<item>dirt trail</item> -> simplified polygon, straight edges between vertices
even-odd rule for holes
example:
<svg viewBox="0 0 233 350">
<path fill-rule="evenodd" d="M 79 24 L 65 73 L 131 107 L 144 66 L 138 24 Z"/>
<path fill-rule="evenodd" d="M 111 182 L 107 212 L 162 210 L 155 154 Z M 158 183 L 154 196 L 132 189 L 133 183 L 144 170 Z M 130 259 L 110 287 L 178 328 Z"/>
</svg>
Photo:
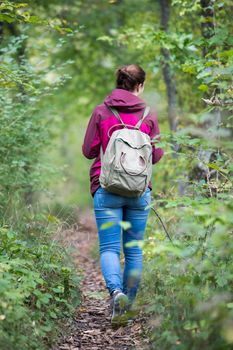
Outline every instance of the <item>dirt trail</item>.
<svg viewBox="0 0 233 350">
<path fill-rule="evenodd" d="M 142 319 L 136 320 L 131 326 L 121 327 L 116 330 L 112 330 L 110 321 L 111 315 L 110 302 L 99 267 L 99 259 L 93 259 L 91 252 L 96 243 L 97 235 L 94 218 L 91 212 L 85 212 L 81 217 L 78 227 L 74 230 L 67 230 L 63 232 L 60 238 L 65 245 L 75 249 L 73 255 L 79 271 L 83 270 L 84 278 L 81 285 L 82 297 L 82 306 L 78 308 L 71 328 L 68 332 L 67 336 L 63 335 L 58 344 L 51 350 L 130 350 L 140 350 L 144 349 L 142 342 Z"/>
</svg>

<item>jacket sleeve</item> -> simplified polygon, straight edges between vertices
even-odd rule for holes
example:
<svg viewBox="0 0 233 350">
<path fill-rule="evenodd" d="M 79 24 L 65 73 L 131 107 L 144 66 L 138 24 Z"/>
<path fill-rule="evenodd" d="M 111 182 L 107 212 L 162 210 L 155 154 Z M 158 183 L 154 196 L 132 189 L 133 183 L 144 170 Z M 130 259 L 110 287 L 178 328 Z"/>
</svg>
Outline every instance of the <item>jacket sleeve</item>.
<svg viewBox="0 0 233 350">
<path fill-rule="evenodd" d="M 100 151 L 101 142 L 99 128 L 99 118 L 97 110 L 97 108 L 95 108 L 89 121 L 86 131 L 83 144 L 82 146 L 82 150 L 83 154 L 86 158 L 91 159 L 95 158 L 99 155 Z"/>
<path fill-rule="evenodd" d="M 162 157 L 164 154 L 164 152 L 162 148 L 156 147 L 156 142 L 160 141 L 160 136 L 159 138 L 160 132 L 157 117 L 155 114 L 152 114 L 151 117 L 151 127 L 150 136 L 151 140 L 155 139 L 157 140 L 152 143 L 152 164 L 154 164 L 158 162 Z"/>
</svg>

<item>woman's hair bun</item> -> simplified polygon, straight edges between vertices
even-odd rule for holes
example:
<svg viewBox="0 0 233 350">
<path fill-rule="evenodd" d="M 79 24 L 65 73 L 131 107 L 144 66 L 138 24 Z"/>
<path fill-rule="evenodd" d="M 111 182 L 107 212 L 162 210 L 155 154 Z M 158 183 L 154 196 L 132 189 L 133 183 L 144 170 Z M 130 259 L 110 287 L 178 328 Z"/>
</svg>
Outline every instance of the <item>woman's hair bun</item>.
<svg viewBox="0 0 233 350">
<path fill-rule="evenodd" d="M 134 91 L 137 85 L 139 84 L 143 84 L 145 80 L 146 75 L 144 70 L 139 66 L 135 64 L 130 64 L 132 65 L 126 65 L 121 67 L 117 69 L 116 74 L 116 87 L 122 89 L 124 89 L 130 91 Z"/>
</svg>

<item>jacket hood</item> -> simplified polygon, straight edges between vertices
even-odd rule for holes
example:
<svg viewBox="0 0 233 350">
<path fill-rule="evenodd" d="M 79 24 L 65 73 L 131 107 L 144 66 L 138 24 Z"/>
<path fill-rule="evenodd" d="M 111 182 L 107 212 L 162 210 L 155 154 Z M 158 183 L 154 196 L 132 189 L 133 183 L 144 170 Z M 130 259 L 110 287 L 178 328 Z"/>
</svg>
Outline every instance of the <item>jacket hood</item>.
<svg viewBox="0 0 233 350">
<path fill-rule="evenodd" d="M 120 111 L 124 112 L 131 111 L 137 111 L 141 110 L 145 108 L 145 102 L 138 97 L 133 94 L 129 91 L 122 89 L 114 89 L 111 93 L 110 95 L 105 98 L 104 102 L 107 107 L 113 107 Z"/>
</svg>

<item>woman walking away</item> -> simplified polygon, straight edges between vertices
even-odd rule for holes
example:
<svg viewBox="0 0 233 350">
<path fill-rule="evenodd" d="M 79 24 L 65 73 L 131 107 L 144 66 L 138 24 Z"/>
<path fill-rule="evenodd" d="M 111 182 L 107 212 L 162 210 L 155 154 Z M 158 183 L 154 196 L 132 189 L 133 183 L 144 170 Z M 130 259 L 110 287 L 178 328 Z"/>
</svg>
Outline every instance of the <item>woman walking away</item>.
<svg viewBox="0 0 233 350">
<path fill-rule="evenodd" d="M 89 159 L 95 159 L 90 169 L 91 193 L 93 197 L 95 214 L 98 231 L 101 269 L 108 290 L 112 299 L 113 308 L 111 321 L 113 326 L 119 325 L 125 322 L 127 317 L 127 311 L 134 300 L 140 283 L 143 257 L 140 242 L 143 241 L 149 211 L 147 207 L 150 202 L 151 182 L 151 164 L 157 163 L 163 155 L 163 150 L 150 141 L 160 134 L 157 119 L 155 113 L 150 113 L 144 101 L 137 97 L 144 91 L 145 72 L 139 65 L 131 64 L 119 68 L 116 73 L 116 88 L 105 98 L 104 102 L 95 108 L 88 125 L 83 145 L 83 155 Z M 123 276 L 121 276 L 120 258 L 121 238 L 122 233 L 123 252 L 125 260 Z M 122 222 L 130 222 L 127 228 Z"/>
</svg>

